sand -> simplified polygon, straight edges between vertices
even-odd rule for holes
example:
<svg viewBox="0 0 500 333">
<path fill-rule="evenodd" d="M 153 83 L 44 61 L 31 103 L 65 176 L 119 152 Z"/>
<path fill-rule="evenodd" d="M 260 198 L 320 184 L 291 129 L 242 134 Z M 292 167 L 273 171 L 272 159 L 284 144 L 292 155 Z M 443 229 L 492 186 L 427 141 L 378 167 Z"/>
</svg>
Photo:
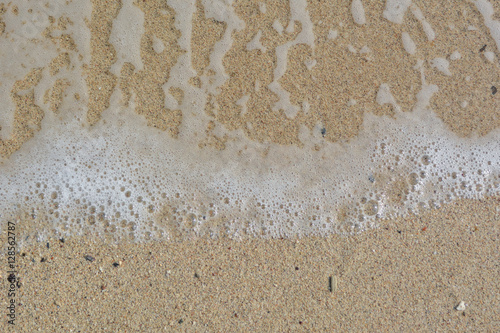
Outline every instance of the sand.
<svg viewBox="0 0 500 333">
<path fill-rule="evenodd" d="M 16 254 L 16 325 L 10 325 L 5 314 L 0 322 L 0 331 L 33 332 L 132 332 L 361 331 L 458 331 L 495 332 L 500 326 L 500 197 L 462 199 L 406 217 L 379 221 L 379 227 L 352 235 L 312 236 L 286 239 L 185 237 L 139 243 L 93 234 L 61 238 L 53 234 L 41 242 L 36 239 L 37 230 L 51 227 L 40 223 L 27 212 L 18 219 L 17 237 L 24 239 Z M 368 16 L 368 28 L 356 31 L 348 7 L 325 2 L 309 5 L 316 38 L 314 53 L 323 60 L 307 70 L 312 47 L 301 43 L 289 53 L 287 70 L 279 82 L 290 94 L 292 105 L 308 101 L 312 112 L 299 112 L 293 120 L 284 112 L 271 111 L 276 97 L 267 89 L 256 90 L 255 85 L 268 86 L 274 80 L 275 46 L 295 38 L 299 32 L 278 34 L 270 25 L 279 19 L 285 27 L 290 15 L 286 5 L 268 1 L 264 17 L 255 0 L 236 3 L 236 11 L 249 28 L 233 33 L 234 42 L 223 63 L 230 77 L 204 108 L 207 115 L 213 117 L 199 143 L 199 148 L 224 150 L 227 138 L 216 134 L 216 128 L 241 129 L 250 140 L 300 146 L 299 129 L 302 124 L 311 129 L 322 121 L 326 141 L 347 142 L 358 134 L 364 113 L 393 117 L 394 106 L 376 104 L 377 87 L 383 82 L 393 82 L 391 90 L 403 112 L 410 112 L 421 79 L 410 63 L 393 65 L 408 56 L 399 43 L 402 30 L 419 30 L 417 19 L 408 19 L 405 26 L 392 26 L 393 31 L 376 35 L 387 23 L 382 17 Z M 161 1 L 139 1 L 138 6 L 145 14 L 145 34 L 140 46 L 144 69 L 126 62 L 117 76 L 111 71 L 118 58 L 110 42 L 111 28 L 123 2 L 92 0 L 93 10 L 87 26 L 91 32 L 90 59 L 66 31 L 69 21 L 52 19 L 44 35 L 53 41 L 58 54 L 47 66 L 56 83 L 45 92 L 45 112 L 61 113 L 65 103 L 88 103 L 87 123 L 97 124 L 109 106 L 112 94 L 119 89 L 124 106 L 133 101 L 136 112 L 146 118 L 148 125 L 161 129 L 174 138 L 178 135 L 183 112 L 163 106 L 165 94 L 161 87 L 169 80 L 171 67 L 183 53 L 177 42 L 180 33 L 173 28 L 154 33 L 155 25 L 173 26 L 175 12 Z M 467 34 L 467 26 L 450 26 L 465 17 L 467 24 L 482 27 L 482 17 L 461 1 L 448 1 L 443 9 L 438 1 L 425 6 L 416 0 L 436 30 L 450 32 L 430 43 L 423 32 L 415 38 L 423 58 L 431 59 L 467 46 L 470 51 L 450 67 L 456 75 L 449 79 L 436 71 L 428 71 L 427 80 L 441 86 L 432 108 L 450 129 L 461 137 L 482 136 L 499 127 L 500 94 L 492 94 L 498 86 L 498 63 L 493 71 L 482 53 L 489 50 L 498 54 L 491 37 Z M 44 112 L 36 103 L 33 90 L 24 95 L 18 92 L 32 89 L 40 80 L 40 69 L 34 68 L 27 77 L 19 77 L 10 92 L 16 108 L 11 139 L 0 141 L 0 154 L 6 159 L 38 132 Z M 215 43 L 222 40 L 228 24 L 205 17 L 201 0 L 193 17 L 192 65 L 197 74 L 190 82 L 200 88 L 205 80 L 217 79 L 208 67 Z M 83 67 L 89 95 L 67 92 L 70 83 L 57 75 L 71 67 L 76 58 L 90 60 Z M 2 17 L 19 11 L 14 3 L 0 6 L 0 39 L 10 32 Z M 249 54 L 245 47 L 260 29 L 267 38 L 260 41 L 267 51 Z M 356 54 L 346 48 L 335 48 L 327 36 L 332 27 L 338 28 L 337 44 L 353 41 Z M 0 303 L 7 314 L 7 267 L 0 272 L 4 290 Z M 155 52 L 153 35 L 174 51 L 168 54 Z M 383 12 L 383 2 L 365 4 L 365 12 Z M 180 104 L 185 97 L 180 87 L 170 87 L 169 92 Z M 237 100 L 242 93 L 248 93 L 247 112 L 243 114 Z M 362 54 L 361 47 L 370 43 L 377 48 Z M 499 3 L 493 3 L 496 13 L 500 13 Z M 2 245 L 8 242 L 2 229 Z M 167 14 L 158 18 L 160 9 Z"/>
<path fill-rule="evenodd" d="M 498 283 L 500 199 L 494 198 L 481 201 L 459 201 L 437 210 L 431 210 L 420 216 L 383 222 L 380 228 L 350 237 L 333 236 L 328 238 L 276 239 L 270 240 L 254 239 L 246 241 L 198 239 L 147 244 L 112 244 L 94 239 L 89 236 L 62 240 L 53 239 L 24 248 L 18 256 L 20 282 L 16 326 L 18 332 L 49 331 L 99 332 L 164 331 L 315 331 L 468 331 L 494 332 L 500 323 L 500 287 Z M 462 300 L 466 306 L 464 312 L 454 309 Z M 84 256 L 91 256 L 95 261 L 88 261 Z"/>
</svg>

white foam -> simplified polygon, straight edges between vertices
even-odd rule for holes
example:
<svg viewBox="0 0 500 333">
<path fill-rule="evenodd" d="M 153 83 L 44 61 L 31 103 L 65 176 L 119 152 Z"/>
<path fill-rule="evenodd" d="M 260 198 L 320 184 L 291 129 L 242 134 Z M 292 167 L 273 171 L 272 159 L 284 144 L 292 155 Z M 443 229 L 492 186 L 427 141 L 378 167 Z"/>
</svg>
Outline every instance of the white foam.
<svg viewBox="0 0 500 333">
<path fill-rule="evenodd" d="M 279 83 L 280 78 L 284 75 L 286 71 L 288 51 L 292 46 L 299 44 L 305 44 L 314 49 L 314 43 L 315 37 L 313 29 L 313 25 L 307 7 L 307 2 L 303 0 L 290 1 L 291 20 L 287 27 L 287 32 L 293 32 L 294 22 L 297 21 L 301 23 L 302 29 L 301 31 L 294 40 L 281 45 L 276 48 L 276 55 L 277 59 L 273 80 L 268 86 L 269 89 L 278 95 L 279 99 L 272 108 L 276 111 L 282 109 L 283 109 L 287 117 L 293 119 L 297 114 L 300 109 L 297 105 L 293 105 L 290 101 L 290 93 L 284 90 Z"/>
<path fill-rule="evenodd" d="M 273 23 L 272 27 L 281 35 L 282 35 L 283 31 L 284 30 L 282 25 L 281 24 L 278 20 L 275 20 Z"/>
<path fill-rule="evenodd" d="M 454 61 L 462 59 L 461 58 L 461 54 L 457 51 L 453 52 L 450 56 L 450 60 Z"/>
<path fill-rule="evenodd" d="M 400 112 L 401 110 L 400 106 L 397 103 L 395 99 L 392 94 L 391 94 L 389 85 L 385 84 L 381 84 L 381 85 L 377 94 L 376 98 L 376 102 L 380 105 L 389 104 L 393 106 L 396 111 Z"/>
<path fill-rule="evenodd" d="M 404 16 L 407 10 L 411 4 L 411 0 L 386 0 L 386 4 L 385 9 L 383 13 L 383 17 L 390 21 L 394 23 L 401 24 L 403 23 Z"/>
<path fill-rule="evenodd" d="M 246 47 L 249 51 L 257 49 L 264 53 L 266 52 L 266 48 L 264 47 L 260 41 L 260 39 L 262 35 L 262 30 L 259 30 L 254 37 L 247 45 Z"/>
<path fill-rule="evenodd" d="M 364 45 L 360 50 L 359 52 L 362 54 L 368 54 L 372 52 L 370 48 L 366 45 Z"/>
<path fill-rule="evenodd" d="M 312 70 L 315 65 L 316 67 L 317 61 L 314 59 L 307 59 L 309 60 L 305 60 L 304 63 L 308 70 Z"/>
<path fill-rule="evenodd" d="M 267 8 L 265 3 L 264 2 L 260 2 L 262 3 L 259 3 L 259 8 L 262 14 L 265 14 L 267 12 Z"/>
<path fill-rule="evenodd" d="M 484 56 L 489 62 L 493 63 L 495 60 L 495 55 L 494 53 L 490 51 L 486 51 L 485 53 L 484 51 Z"/>
<path fill-rule="evenodd" d="M 445 75 L 450 76 L 452 75 L 451 71 L 449 69 L 449 62 L 445 58 L 437 57 L 439 58 L 434 58 L 434 59 L 430 61 L 432 67 L 435 68 Z"/>
<path fill-rule="evenodd" d="M 403 46 L 406 52 L 412 55 L 416 53 L 416 46 L 410 35 L 406 32 L 402 32 L 402 38 Z"/>
<path fill-rule="evenodd" d="M 213 84 L 209 88 L 209 92 L 214 93 L 217 91 L 217 87 L 221 86 L 229 77 L 222 64 L 224 55 L 229 51 L 233 43 L 232 34 L 236 31 L 242 30 L 245 26 L 244 21 L 239 18 L 232 5 L 232 1 L 224 2 L 216 0 L 203 0 L 202 3 L 204 7 L 206 18 L 213 18 L 217 21 L 226 23 L 226 27 L 225 32 L 221 40 L 216 43 L 213 51 L 210 55 L 210 64 L 208 68 L 213 70 L 216 74 L 213 79 Z M 187 39 L 190 36 L 188 28 L 187 26 L 184 34 Z M 179 13 L 176 17 L 183 17 Z M 186 20 L 187 24 L 191 22 L 190 20 Z M 189 7 L 193 8 L 194 6 Z"/>
<path fill-rule="evenodd" d="M 247 110 L 247 103 L 250 98 L 250 95 L 243 95 L 236 103 L 236 104 L 242 107 L 241 114 L 242 115 L 246 114 Z"/>
<path fill-rule="evenodd" d="M 144 14 L 137 6 L 133 4 L 134 0 L 123 0 L 121 9 L 113 24 L 109 41 L 114 47 L 117 53 L 117 60 L 110 71 L 116 75 L 120 75 L 120 70 L 125 62 L 133 64 L 137 71 L 143 70 L 144 67 L 141 58 L 140 49 L 135 46 L 140 44 L 141 39 L 144 33 Z M 131 20 L 130 17 L 133 17 L 137 19 Z"/>
<path fill-rule="evenodd" d="M 485 0 L 478 0 L 474 2 L 477 8 L 482 15 L 484 19 L 484 23 L 488 28 L 492 37 L 495 41 L 498 49 L 500 52 L 500 21 L 495 20 L 493 19 L 494 11 L 493 7 L 489 1 Z"/>
<path fill-rule="evenodd" d="M 364 8 L 362 3 L 361 0 L 352 0 L 351 7 L 351 12 L 354 22 L 359 25 L 364 25 L 366 22 L 366 20 Z"/>
<path fill-rule="evenodd" d="M 411 8 L 411 11 L 415 18 L 419 21 L 426 36 L 429 41 L 433 41 L 436 37 L 436 34 L 432 27 L 425 18 L 422 12 L 419 7 L 414 4 L 412 4 L 410 8 Z"/>
<path fill-rule="evenodd" d="M 338 36 L 338 31 L 336 30 L 329 30 L 328 37 L 328 39 L 333 40 L 337 38 Z"/>
</svg>

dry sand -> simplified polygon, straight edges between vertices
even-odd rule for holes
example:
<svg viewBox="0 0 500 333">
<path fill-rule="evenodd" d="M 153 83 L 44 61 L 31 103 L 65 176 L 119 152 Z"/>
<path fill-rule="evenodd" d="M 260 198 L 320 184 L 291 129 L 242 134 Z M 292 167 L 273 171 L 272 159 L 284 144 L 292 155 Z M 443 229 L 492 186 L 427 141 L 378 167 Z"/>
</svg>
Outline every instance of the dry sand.
<svg viewBox="0 0 500 333">
<path fill-rule="evenodd" d="M 310 237 L 298 239 L 248 239 L 242 240 L 199 238 L 138 244 L 110 240 L 91 235 L 38 242 L 29 240 L 17 255 L 18 273 L 16 326 L 8 325 L 4 314 L 0 323 L 0 331 L 36 332 L 152 332 L 169 331 L 212 332 L 261 331 L 468 331 L 495 332 L 500 326 L 500 242 L 500 197 L 480 200 L 459 200 L 416 216 L 382 221 L 379 228 L 351 236 Z M 345 21 L 339 40 L 355 40 L 359 48 L 373 38 L 380 49 L 372 51 L 385 60 L 374 66 L 372 60 L 360 55 L 354 57 L 345 50 L 334 50 L 326 38 L 318 39 L 315 52 L 325 59 L 313 69 L 314 83 L 302 64 L 312 52 L 308 47 L 297 47 L 289 57 L 289 71 L 282 77 L 282 85 L 291 92 L 291 101 L 302 100 L 305 95 L 336 96 L 329 100 L 310 99 L 312 114 L 299 114 L 292 122 L 282 113 L 270 112 L 273 96 L 267 92 L 252 94 L 247 108 L 258 111 L 241 116 L 235 100 L 244 89 L 253 90 L 257 80 L 267 86 L 273 79 L 274 46 L 292 35 L 277 36 L 269 26 L 276 19 L 288 20 L 285 7 L 268 1 L 267 16 L 257 21 L 258 2 L 240 2 L 237 13 L 246 20 L 249 28 L 234 35 L 235 43 L 224 63 L 232 77 L 212 100 L 222 106 L 214 120 L 230 129 L 243 128 L 250 139 L 285 144 L 298 144 L 298 126 L 303 123 L 311 129 L 319 118 L 325 122 L 326 138 L 331 141 L 348 140 L 358 133 L 364 111 L 370 110 L 379 115 L 393 115 L 392 107 L 376 105 L 374 87 L 385 81 L 397 82 L 393 92 L 404 111 L 409 111 L 420 79 L 410 66 L 393 69 L 394 60 L 407 57 L 401 48 L 390 48 L 397 43 L 399 32 L 376 35 L 367 31 L 357 36 L 346 5 L 335 17 L 329 3 L 319 3 L 312 7 L 311 16 L 318 36 L 327 36 L 327 27 Z M 169 68 L 182 53 L 175 41 L 178 31 L 170 30 L 156 36 L 175 51 L 162 58 L 152 51 L 147 37 L 142 46 L 145 68 L 140 72 L 130 64 L 124 66 L 118 78 L 109 71 L 115 60 L 113 46 L 108 43 L 110 27 L 120 8 L 121 1 L 92 0 L 94 10 L 89 25 L 92 32 L 91 61 L 86 68 L 89 99 L 88 123 L 98 122 L 115 88 L 120 87 L 127 104 L 133 93 L 136 97 L 136 112 L 146 117 L 148 123 L 175 136 L 182 118 L 180 111 L 158 108 L 165 96 L 160 88 L 168 80 Z M 492 97 L 491 86 L 498 83 L 498 72 L 490 71 L 479 49 L 493 42 L 480 36 L 471 40 L 461 27 L 447 28 L 446 24 L 459 18 L 443 15 L 447 11 L 462 16 L 463 1 L 448 1 L 445 9 L 433 4 L 426 8 L 427 19 L 451 33 L 422 50 L 422 57 L 430 58 L 439 53 L 450 53 L 466 42 L 477 52 L 463 55 L 461 62 L 454 67 L 462 81 L 443 80 L 437 73 L 429 73 L 428 80 L 443 87 L 433 108 L 450 128 L 461 136 L 482 135 L 499 126 L 500 93 Z M 27 78 L 19 78 L 11 93 L 17 108 L 12 139 L 0 142 L 0 154 L 7 157 L 34 135 L 44 112 L 34 103 L 32 95 L 18 96 L 16 91 L 28 89 L 39 81 L 39 73 L 35 69 Z M 201 76 L 214 74 L 206 70 L 211 50 L 226 28 L 225 24 L 204 17 L 200 1 L 193 26 L 193 67 L 200 75 L 191 81 L 201 86 Z M 269 51 L 257 56 L 242 52 L 249 39 L 262 27 L 273 37 L 263 42 Z M 68 52 L 76 52 L 69 36 L 57 38 L 61 53 L 50 65 L 51 74 L 69 65 Z M 172 24 L 173 16 L 155 23 L 155 12 L 163 1 L 138 2 L 146 17 L 146 34 L 151 34 L 156 24 Z M 46 95 L 51 111 L 58 112 L 67 82 L 59 80 Z M 211 134 L 215 123 L 210 123 L 200 147 L 224 149 L 224 139 Z M 4 288 L 0 303 L 6 314 L 7 273 L 5 269 L 0 272 Z M 461 96 L 469 100 L 469 107 L 453 114 L 451 108 L 460 104 Z M 369 28 L 376 32 L 385 23 L 381 17 L 371 19 Z M 363 68 L 358 77 L 333 84 L 349 74 L 353 68 Z M 28 218 L 19 222 L 28 233 L 38 226 Z M 15 7 L 0 5 L 0 36 L 5 33 L 1 15 Z M 370 2 L 366 11 L 383 11 L 383 3 Z M 481 16 L 470 14 L 468 24 L 481 26 Z M 353 95 L 358 103 L 351 110 L 345 106 Z M 467 87 L 460 84 L 470 73 L 475 73 Z M 147 99 L 159 104 L 150 109 L 142 103 Z M 173 88 L 171 94 L 181 100 L 183 92 Z M 345 66 L 339 68 L 333 59 L 340 59 Z M 455 309 L 463 300 L 466 310 Z M 330 113 L 332 108 L 339 111 L 333 118 Z M 409 20 L 407 29 L 418 22 Z M 2 245 L 7 241 L 2 229 Z M 361 76 L 363 83 L 353 84 Z M 36 126 L 22 126 L 29 121 Z"/>
</svg>

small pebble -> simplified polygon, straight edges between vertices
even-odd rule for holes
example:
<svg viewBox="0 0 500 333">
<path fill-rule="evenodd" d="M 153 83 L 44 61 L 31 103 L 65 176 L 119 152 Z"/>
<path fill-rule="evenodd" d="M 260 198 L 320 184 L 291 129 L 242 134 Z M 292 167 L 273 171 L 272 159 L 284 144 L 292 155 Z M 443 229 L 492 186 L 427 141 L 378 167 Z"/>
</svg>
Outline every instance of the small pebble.
<svg viewBox="0 0 500 333">
<path fill-rule="evenodd" d="M 454 308 L 458 311 L 464 311 L 466 307 L 466 305 L 464 301 L 460 301 L 460 303 Z"/>
<path fill-rule="evenodd" d="M 88 261 L 92 262 L 95 261 L 95 258 L 89 255 L 85 255 L 84 258 Z"/>
</svg>

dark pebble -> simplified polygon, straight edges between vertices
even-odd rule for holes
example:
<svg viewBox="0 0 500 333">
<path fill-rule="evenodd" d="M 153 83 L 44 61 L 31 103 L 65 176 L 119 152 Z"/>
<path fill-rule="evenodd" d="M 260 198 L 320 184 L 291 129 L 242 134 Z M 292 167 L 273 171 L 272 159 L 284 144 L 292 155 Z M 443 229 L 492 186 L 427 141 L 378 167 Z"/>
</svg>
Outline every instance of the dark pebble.
<svg viewBox="0 0 500 333">
<path fill-rule="evenodd" d="M 497 92 L 498 91 L 496 87 L 494 86 L 491 87 L 492 93 L 494 96 Z"/>
<path fill-rule="evenodd" d="M 49 242 L 47 242 L 46 246 L 49 250 L 50 247 Z"/>
<path fill-rule="evenodd" d="M 482 52 L 486 49 L 487 45 L 484 45 L 480 50 L 480 52 Z"/>
<path fill-rule="evenodd" d="M 89 255 L 85 255 L 84 258 L 88 261 L 92 262 L 95 261 L 95 258 Z"/>
<path fill-rule="evenodd" d="M 199 278 L 199 276 L 196 272 L 194 275 L 195 278 Z"/>
<path fill-rule="evenodd" d="M 114 267 L 118 267 L 119 265 L 119 263 L 115 262 L 112 264 Z"/>
<path fill-rule="evenodd" d="M 181 319 L 177 322 L 180 324 L 184 323 L 183 322 L 183 319 Z"/>
<path fill-rule="evenodd" d="M 46 261 L 46 260 L 47 259 L 42 257 L 40 262 L 42 262 L 42 263 Z"/>
<path fill-rule="evenodd" d="M 322 136 L 324 137 L 326 133 L 326 128 L 322 128 L 321 131 Z"/>
</svg>

